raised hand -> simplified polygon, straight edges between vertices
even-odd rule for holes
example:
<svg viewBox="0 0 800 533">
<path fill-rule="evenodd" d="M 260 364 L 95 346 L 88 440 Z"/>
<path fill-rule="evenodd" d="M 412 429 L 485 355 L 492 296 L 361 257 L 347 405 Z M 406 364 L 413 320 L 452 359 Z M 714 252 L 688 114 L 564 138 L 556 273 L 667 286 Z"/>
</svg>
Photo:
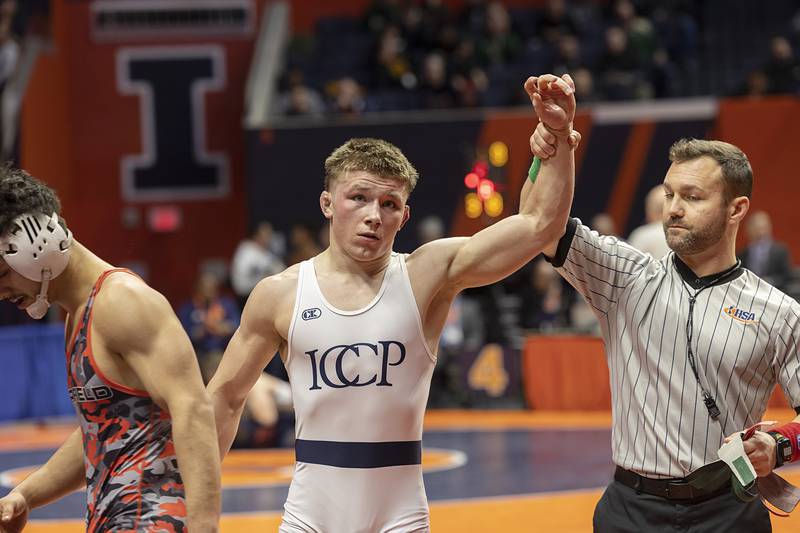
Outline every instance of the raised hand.
<svg viewBox="0 0 800 533">
<path fill-rule="evenodd" d="M 555 154 L 557 145 L 558 137 L 551 132 L 544 124 L 540 122 L 534 132 L 530 139 L 531 152 L 541 160 L 545 160 Z M 567 142 L 571 148 L 577 147 L 581 140 L 582 136 L 577 130 L 571 130 L 567 138 Z"/>
<path fill-rule="evenodd" d="M 575 114 L 576 104 L 574 93 L 575 87 L 574 82 L 568 74 L 558 77 L 551 74 L 547 74 L 537 77 L 529 77 L 525 82 L 524 87 L 542 124 L 556 136 L 566 138 L 571 131 Z"/>
</svg>

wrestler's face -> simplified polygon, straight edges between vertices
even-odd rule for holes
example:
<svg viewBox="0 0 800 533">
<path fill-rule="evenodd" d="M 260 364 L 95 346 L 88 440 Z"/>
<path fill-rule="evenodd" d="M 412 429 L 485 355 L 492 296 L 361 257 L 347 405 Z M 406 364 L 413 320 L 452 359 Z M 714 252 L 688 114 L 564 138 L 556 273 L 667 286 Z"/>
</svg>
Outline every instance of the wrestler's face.
<svg viewBox="0 0 800 533">
<path fill-rule="evenodd" d="M 355 171 L 338 177 L 333 181 L 330 191 L 323 191 L 320 198 L 320 203 L 323 213 L 331 224 L 331 246 L 337 247 L 356 260 L 370 260 L 381 257 L 391 252 L 394 239 L 396 234 L 409 218 L 410 210 L 407 204 L 408 192 L 404 182 L 396 179 L 380 177 L 367 172 Z"/>
<path fill-rule="evenodd" d="M 711 248 L 721 241 L 732 221 L 729 206 L 725 200 L 724 189 L 720 166 L 714 159 L 704 156 L 696 159 L 672 164 L 668 171 L 664 181 L 665 199 L 663 209 L 663 223 L 666 239 L 670 248 L 679 254 L 690 255 L 703 252 Z"/>
<path fill-rule="evenodd" d="M 23 310 L 33 303 L 39 290 L 39 283 L 27 279 L 19 274 L 8 266 L 4 259 L 0 256 L 0 300 L 7 300 L 18 307 L 19 309 Z"/>
</svg>

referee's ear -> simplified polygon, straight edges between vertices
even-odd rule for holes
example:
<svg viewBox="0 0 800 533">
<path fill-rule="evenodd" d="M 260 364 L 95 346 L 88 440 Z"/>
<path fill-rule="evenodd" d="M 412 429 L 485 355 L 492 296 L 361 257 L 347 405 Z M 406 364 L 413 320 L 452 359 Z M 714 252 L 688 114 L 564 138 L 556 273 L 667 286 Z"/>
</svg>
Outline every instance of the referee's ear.
<svg viewBox="0 0 800 533">
<path fill-rule="evenodd" d="M 745 196 L 741 196 L 733 199 L 729 205 L 728 209 L 729 211 L 729 217 L 730 221 L 739 224 L 746 215 L 749 210 L 750 202 L 749 198 Z"/>
</svg>

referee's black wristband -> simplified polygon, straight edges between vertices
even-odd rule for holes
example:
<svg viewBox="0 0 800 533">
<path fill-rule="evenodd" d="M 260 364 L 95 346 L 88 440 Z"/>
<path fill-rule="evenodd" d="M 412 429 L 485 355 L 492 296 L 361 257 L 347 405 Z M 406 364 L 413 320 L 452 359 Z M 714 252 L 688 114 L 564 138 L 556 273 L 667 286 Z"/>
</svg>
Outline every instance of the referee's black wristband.
<svg viewBox="0 0 800 533">
<path fill-rule="evenodd" d="M 768 433 L 775 441 L 776 446 L 775 449 L 775 456 L 776 456 L 774 469 L 776 469 L 784 465 L 784 464 L 792 461 L 793 451 L 791 440 L 779 432 L 769 431 Z"/>
</svg>

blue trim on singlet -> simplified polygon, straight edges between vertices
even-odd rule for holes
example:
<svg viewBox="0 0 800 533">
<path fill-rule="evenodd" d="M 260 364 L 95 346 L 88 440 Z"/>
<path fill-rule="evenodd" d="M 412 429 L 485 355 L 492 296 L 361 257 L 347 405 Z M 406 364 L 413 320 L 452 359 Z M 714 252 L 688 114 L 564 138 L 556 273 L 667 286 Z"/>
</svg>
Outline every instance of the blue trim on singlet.
<svg viewBox="0 0 800 533">
<path fill-rule="evenodd" d="M 346 442 L 324 441 L 297 439 L 295 443 L 296 460 L 300 462 L 318 464 L 344 468 L 375 468 L 408 465 L 421 465 L 422 453 L 422 441 L 370 442 Z"/>
</svg>

